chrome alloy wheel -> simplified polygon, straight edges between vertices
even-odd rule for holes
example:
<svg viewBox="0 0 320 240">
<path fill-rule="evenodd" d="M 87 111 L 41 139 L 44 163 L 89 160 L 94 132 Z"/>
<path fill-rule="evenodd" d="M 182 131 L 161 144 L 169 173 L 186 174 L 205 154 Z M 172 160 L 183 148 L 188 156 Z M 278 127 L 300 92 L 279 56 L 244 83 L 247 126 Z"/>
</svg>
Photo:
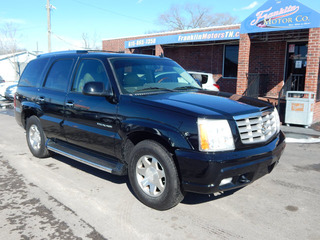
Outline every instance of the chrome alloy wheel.
<svg viewBox="0 0 320 240">
<path fill-rule="evenodd" d="M 136 165 L 136 178 L 139 185 L 144 192 L 149 196 L 153 197 L 157 197 L 161 195 L 164 191 L 166 186 L 166 178 L 164 170 L 162 166 L 159 161 L 155 158 L 151 156 L 147 155 L 141 157 L 138 161 Z"/>
<path fill-rule="evenodd" d="M 38 150 L 40 149 L 41 145 L 41 137 L 40 132 L 38 128 L 35 124 L 33 124 L 30 126 L 29 133 L 29 141 L 31 145 L 32 148 L 37 151 Z"/>
</svg>

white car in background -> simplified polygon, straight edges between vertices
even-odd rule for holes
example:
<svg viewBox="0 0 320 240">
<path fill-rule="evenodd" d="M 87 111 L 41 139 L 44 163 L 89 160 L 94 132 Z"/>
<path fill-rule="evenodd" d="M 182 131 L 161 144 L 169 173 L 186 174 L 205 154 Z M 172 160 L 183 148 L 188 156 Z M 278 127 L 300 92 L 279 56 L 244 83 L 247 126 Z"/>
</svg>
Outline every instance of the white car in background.
<svg viewBox="0 0 320 240">
<path fill-rule="evenodd" d="M 17 84 L 12 84 L 14 85 L 9 85 L 11 86 L 7 87 L 5 94 L 5 98 L 10 101 L 14 101 L 14 96 L 16 92 L 17 88 Z"/>
<path fill-rule="evenodd" d="M 209 73 L 200 72 L 188 71 L 188 72 L 192 77 L 200 82 L 203 89 L 211 90 L 216 91 L 220 91 L 220 86 L 217 84 L 216 83 L 213 77 L 213 74 Z"/>
<path fill-rule="evenodd" d="M 5 93 L 8 87 L 14 85 L 18 83 L 18 81 L 6 81 L 1 83 L 0 84 L 0 97 L 5 97 Z"/>
</svg>

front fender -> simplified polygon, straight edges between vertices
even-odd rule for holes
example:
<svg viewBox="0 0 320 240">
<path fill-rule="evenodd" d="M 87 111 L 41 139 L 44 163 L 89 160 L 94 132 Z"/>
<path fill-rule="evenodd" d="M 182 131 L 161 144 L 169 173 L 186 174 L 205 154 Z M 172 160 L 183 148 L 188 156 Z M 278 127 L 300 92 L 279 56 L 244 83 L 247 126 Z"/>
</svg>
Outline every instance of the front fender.
<svg viewBox="0 0 320 240">
<path fill-rule="evenodd" d="M 121 149 L 116 149 L 116 152 L 121 152 L 124 146 L 128 139 L 138 142 L 145 139 L 159 139 L 168 146 L 173 149 L 192 149 L 192 146 L 182 133 L 178 130 L 180 129 L 165 124 L 145 119 L 127 119 L 121 123 L 119 134 L 122 140 L 122 144 Z M 120 148 L 120 146 L 117 147 Z"/>
</svg>

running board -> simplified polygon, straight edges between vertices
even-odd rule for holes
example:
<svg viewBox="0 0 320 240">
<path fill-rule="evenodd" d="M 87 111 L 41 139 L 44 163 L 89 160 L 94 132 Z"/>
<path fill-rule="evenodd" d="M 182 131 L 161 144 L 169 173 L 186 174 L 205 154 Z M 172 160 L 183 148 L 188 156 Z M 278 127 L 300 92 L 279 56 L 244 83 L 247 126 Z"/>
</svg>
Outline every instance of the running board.
<svg viewBox="0 0 320 240">
<path fill-rule="evenodd" d="M 112 159 L 90 151 L 90 152 L 83 149 L 67 143 L 63 142 L 56 142 L 49 139 L 46 143 L 46 146 L 48 150 L 59 154 L 77 161 L 90 166 L 107 172 L 113 174 L 122 176 L 127 174 L 127 170 L 125 165 Z"/>
</svg>

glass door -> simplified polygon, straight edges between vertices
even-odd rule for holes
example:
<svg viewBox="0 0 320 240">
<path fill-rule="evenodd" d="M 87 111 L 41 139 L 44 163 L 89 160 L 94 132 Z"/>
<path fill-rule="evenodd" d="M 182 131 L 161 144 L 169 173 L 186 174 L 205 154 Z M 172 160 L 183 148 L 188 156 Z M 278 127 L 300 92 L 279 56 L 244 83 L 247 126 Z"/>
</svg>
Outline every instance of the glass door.
<svg viewBox="0 0 320 240">
<path fill-rule="evenodd" d="M 307 42 L 299 42 L 295 43 L 288 43 L 287 48 L 287 55 L 286 76 L 286 80 L 288 80 L 292 81 L 291 86 L 291 90 L 296 91 L 304 91 L 305 80 L 307 61 L 307 53 L 308 51 L 307 46 Z"/>
</svg>

